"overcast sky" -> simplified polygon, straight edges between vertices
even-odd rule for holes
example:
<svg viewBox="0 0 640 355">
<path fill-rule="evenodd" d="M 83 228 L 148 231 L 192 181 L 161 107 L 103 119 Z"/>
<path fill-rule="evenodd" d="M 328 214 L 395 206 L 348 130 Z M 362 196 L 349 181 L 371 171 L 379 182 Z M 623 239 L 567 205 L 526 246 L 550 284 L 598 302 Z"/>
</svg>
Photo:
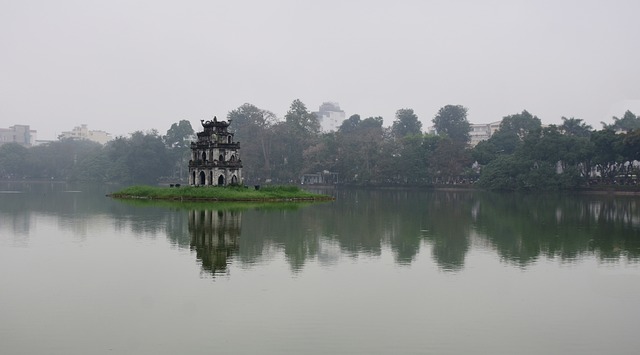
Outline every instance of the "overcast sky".
<svg viewBox="0 0 640 355">
<path fill-rule="evenodd" d="M 0 128 L 25 123 L 38 131 L 38 139 L 55 139 L 58 134 L 84 123 L 94 130 L 104 130 L 115 136 L 154 128 L 164 134 L 174 121 L 189 119 L 196 130 L 201 128 L 198 120 L 225 117 L 229 111 L 249 102 L 282 118 L 295 98 L 303 101 L 312 112 L 324 101 L 338 102 L 347 115 L 384 116 L 386 126 L 390 125 L 398 108 L 413 108 L 426 129 L 439 108 L 450 103 L 467 106 L 471 123 L 489 123 L 526 109 L 546 123 L 560 123 L 562 116 L 580 118 L 598 129 L 614 115 L 621 117 L 628 108 L 640 115 L 640 1 L 346 1 L 268 1 L 60 0 L 54 1 L 0 0 Z"/>
</svg>

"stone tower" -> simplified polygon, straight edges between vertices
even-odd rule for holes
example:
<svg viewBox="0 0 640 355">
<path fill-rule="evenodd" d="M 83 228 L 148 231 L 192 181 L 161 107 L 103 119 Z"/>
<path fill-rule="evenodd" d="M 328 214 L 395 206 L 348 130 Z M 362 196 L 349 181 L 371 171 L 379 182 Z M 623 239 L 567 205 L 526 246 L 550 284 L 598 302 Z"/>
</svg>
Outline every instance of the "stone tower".
<svg viewBox="0 0 640 355">
<path fill-rule="evenodd" d="M 242 164 L 239 155 L 240 143 L 233 141 L 233 133 L 228 132 L 228 127 L 231 121 L 218 121 L 216 117 L 212 121 L 208 121 L 200 120 L 204 130 L 197 133 L 197 141 L 191 143 L 192 156 L 189 162 L 189 184 L 193 186 L 214 186 L 240 185 L 243 183 L 242 176 Z"/>
</svg>

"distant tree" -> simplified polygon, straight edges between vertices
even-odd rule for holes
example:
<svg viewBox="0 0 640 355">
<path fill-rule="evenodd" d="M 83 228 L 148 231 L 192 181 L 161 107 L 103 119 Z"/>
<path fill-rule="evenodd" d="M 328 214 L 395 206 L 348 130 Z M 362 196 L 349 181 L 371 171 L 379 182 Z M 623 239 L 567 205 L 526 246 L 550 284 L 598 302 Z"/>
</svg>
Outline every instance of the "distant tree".
<svg viewBox="0 0 640 355">
<path fill-rule="evenodd" d="M 584 123 L 582 119 L 561 117 L 563 122 L 561 126 L 560 125 L 560 130 L 563 134 L 568 135 L 580 137 L 588 137 L 592 131 L 592 127 Z"/>
<path fill-rule="evenodd" d="M 457 142 L 448 137 L 445 137 L 438 142 L 434 158 L 434 165 L 441 183 L 453 183 L 458 179 L 463 177 L 465 170 L 471 166 L 471 155 L 469 150 L 465 149 L 465 145 L 459 142 Z"/>
<path fill-rule="evenodd" d="M 30 152 L 27 148 L 17 143 L 7 143 L 0 146 L 0 177 L 11 178 L 22 178 L 28 173 L 29 169 L 28 165 Z"/>
<path fill-rule="evenodd" d="M 182 120 L 177 123 L 173 123 L 169 130 L 167 132 L 162 138 L 167 148 L 167 153 L 169 158 L 172 162 L 172 178 L 182 180 L 186 180 L 187 167 L 191 152 L 190 149 L 190 143 L 195 140 L 195 133 L 189 121 L 187 120 Z"/>
<path fill-rule="evenodd" d="M 432 121 L 436 130 L 439 135 L 445 135 L 455 142 L 466 144 L 468 143 L 470 138 L 469 134 L 470 130 L 470 125 L 467 119 L 467 108 L 460 105 L 446 105 L 440 109 Z"/>
<path fill-rule="evenodd" d="M 69 179 L 80 162 L 90 155 L 97 154 L 102 150 L 102 146 L 98 143 L 88 140 L 65 139 L 30 148 L 30 160 L 31 170 L 29 174 L 31 178 L 58 179 Z M 100 174 L 100 171 L 87 171 L 87 174 Z"/>
<path fill-rule="evenodd" d="M 347 134 L 357 130 L 361 122 L 361 118 L 359 114 L 354 114 L 347 119 L 343 121 L 338 129 L 338 132 L 342 134 Z"/>
<path fill-rule="evenodd" d="M 623 142 L 624 136 L 617 134 L 611 129 L 605 129 L 593 132 L 590 139 L 594 147 L 594 152 L 592 160 L 594 165 L 600 173 L 601 176 L 605 178 L 614 178 L 617 173 L 617 167 L 623 160 Z"/>
<path fill-rule="evenodd" d="M 488 140 L 481 141 L 471 150 L 472 159 L 481 165 L 486 165 L 497 157 L 499 153 L 503 152 L 505 150 L 499 150 L 494 142 L 490 139 Z"/>
<path fill-rule="evenodd" d="M 173 123 L 170 128 L 167 132 L 163 139 L 168 148 L 190 148 L 190 142 L 194 139 L 195 133 L 192 127 L 190 122 L 187 120 L 182 120 L 177 123 Z"/>
<path fill-rule="evenodd" d="M 304 150 L 315 144 L 317 140 L 320 130 L 320 124 L 316 115 L 308 111 L 305 105 L 300 100 L 296 99 L 292 103 L 289 109 L 285 115 L 285 121 L 283 127 L 285 131 L 281 136 L 280 143 L 284 143 L 284 148 L 281 153 L 284 154 L 279 158 L 283 165 L 279 172 L 283 174 L 282 179 L 288 182 L 298 181 L 303 171 L 303 154 Z"/>
<path fill-rule="evenodd" d="M 315 173 L 327 171 L 335 172 L 337 152 L 338 149 L 336 141 L 336 132 L 323 133 L 316 142 L 303 151 L 303 157 L 304 161 L 303 168 L 303 173 Z"/>
<path fill-rule="evenodd" d="M 263 180 L 271 178 L 272 150 L 274 142 L 274 133 L 273 128 L 277 121 L 276 115 L 269 111 L 261 109 L 249 103 L 246 103 L 236 109 L 229 112 L 227 116 L 228 120 L 233 121 L 230 127 L 234 130 L 236 141 L 241 143 L 241 158 L 243 162 L 243 174 L 246 180 Z"/>
<path fill-rule="evenodd" d="M 539 134 L 541 127 L 541 122 L 539 118 L 530 114 L 526 109 L 523 113 L 511 115 L 504 117 L 500 125 L 499 131 L 504 134 L 509 133 L 515 134 L 522 141 L 527 135 L 534 134 Z"/>
<path fill-rule="evenodd" d="M 381 157 L 381 153 L 384 137 L 383 121 L 382 117 L 371 117 L 361 120 L 359 115 L 352 115 L 349 119 L 345 120 L 336 133 L 336 143 L 335 168 L 341 177 L 341 181 L 355 183 L 368 183 L 379 178 L 378 171 Z"/>
<path fill-rule="evenodd" d="M 636 129 L 640 129 L 640 118 L 635 115 L 631 111 L 627 110 L 622 118 L 613 117 L 614 123 L 610 125 L 608 125 L 602 122 L 604 129 L 610 129 L 616 131 L 631 131 Z"/>
<path fill-rule="evenodd" d="M 315 114 L 308 111 L 305 104 L 298 99 L 295 99 L 292 103 L 289 109 L 285 115 L 285 121 L 291 130 L 300 132 L 308 136 L 313 136 L 319 134 L 320 130 L 320 123 Z"/>
<path fill-rule="evenodd" d="M 393 135 L 396 139 L 400 139 L 406 136 L 411 135 L 422 135 L 421 127 L 422 129 L 422 123 L 418 120 L 418 116 L 414 113 L 413 109 L 399 109 L 396 113 L 394 122 L 393 122 L 391 130 Z"/>
<path fill-rule="evenodd" d="M 622 143 L 622 147 L 625 160 L 631 161 L 636 160 L 640 161 L 640 130 L 634 130 L 634 131 L 627 133 L 623 139 Z"/>
<path fill-rule="evenodd" d="M 107 180 L 128 183 L 156 183 L 159 178 L 168 176 L 171 172 L 173 165 L 164 141 L 155 129 L 146 133 L 139 131 L 132 133 L 130 138 L 119 137 L 109 142 L 105 147 L 105 153 L 110 163 L 105 173 Z"/>
</svg>

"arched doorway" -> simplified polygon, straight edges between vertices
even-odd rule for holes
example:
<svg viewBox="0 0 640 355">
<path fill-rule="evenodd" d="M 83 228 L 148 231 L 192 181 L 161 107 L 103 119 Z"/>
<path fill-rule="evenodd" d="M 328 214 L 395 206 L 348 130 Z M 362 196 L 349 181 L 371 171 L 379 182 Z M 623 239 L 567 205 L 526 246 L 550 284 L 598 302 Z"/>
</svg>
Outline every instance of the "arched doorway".
<svg viewBox="0 0 640 355">
<path fill-rule="evenodd" d="M 193 170 L 192 175 L 191 184 L 194 185 L 196 185 L 196 172 L 194 171 Z"/>
<path fill-rule="evenodd" d="M 218 179 L 218 184 L 219 186 L 223 186 L 224 184 L 224 180 L 225 180 L 223 175 L 220 175 Z"/>
<path fill-rule="evenodd" d="M 213 177 L 213 171 L 210 171 L 209 176 L 209 182 L 212 186 L 214 180 Z"/>
<path fill-rule="evenodd" d="M 204 171 L 201 171 L 199 175 L 199 179 L 200 181 L 199 185 L 205 185 L 206 179 L 206 173 L 205 175 Z"/>
<path fill-rule="evenodd" d="M 238 179 L 236 175 L 233 175 L 231 179 L 231 184 L 233 185 L 237 185 L 238 183 Z"/>
</svg>

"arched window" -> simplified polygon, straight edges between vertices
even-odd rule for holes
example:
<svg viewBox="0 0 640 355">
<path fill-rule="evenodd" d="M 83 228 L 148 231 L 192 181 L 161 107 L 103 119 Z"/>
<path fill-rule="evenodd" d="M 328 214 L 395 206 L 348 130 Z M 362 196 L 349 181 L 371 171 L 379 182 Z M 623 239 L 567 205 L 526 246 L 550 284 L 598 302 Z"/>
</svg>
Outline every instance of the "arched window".
<svg viewBox="0 0 640 355">
<path fill-rule="evenodd" d="M 206 152 L 203 151 L 202 154 L 202 160 L 205 161 L 206 161 Z"/>
<path fill-rule="evenodd" d="M 228 143 L 231 144 L 232 142 L 232 137 L 229 135 L 227 138 Z"/>
<path fill-rule="evenodd" d="M 222 162 L 224 162 L 224 155 L 221 154 L 219 157 L 219 161 Z"/>
</svg>

